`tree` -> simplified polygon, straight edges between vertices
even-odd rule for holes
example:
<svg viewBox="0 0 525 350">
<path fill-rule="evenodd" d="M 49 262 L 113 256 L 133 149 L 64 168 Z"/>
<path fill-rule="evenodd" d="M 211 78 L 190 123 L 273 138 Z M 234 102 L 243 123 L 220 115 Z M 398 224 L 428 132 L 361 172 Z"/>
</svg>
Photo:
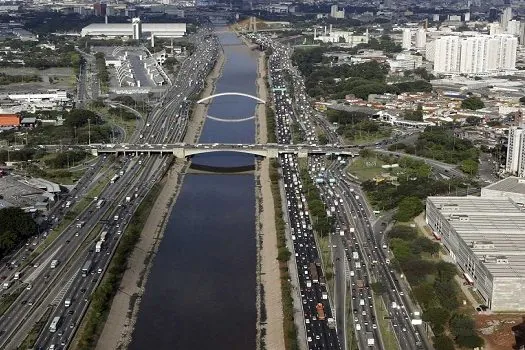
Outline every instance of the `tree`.
<svg viewBox="0 0 525 350">
<path fill-rule="evenodd" d="M 387 289 L 385 285 L 381 282 L 375 282 L 370 284 L 371 287 L 375 294 L 383 294 L 387 292 Z"/>
<path fill-rule="evenodd" d="M 329 140 L 327 136 L 325 136 L 327 135 L 323 133 L 319 135 L 318 140 L 319 138 L 319 143 L 323 145 L 327 144 Z"/>
<path fill-rule="evenodd" d="M 443 334 L 442 334 L 433 338 L 433 344 L 436 350 L 455 350 L 455 347 L 453 342 L 451 338 Z"/>
<path fill-rule="evenodd" d="M 467 98 L 462 101 L 461 106 L 462 109 L 476 110 L 484 108 L 485 106 L 483 102 L 480 98 L 476 96 L 472 96 Z"/>
<path fill-rule="evenodd" d="M 436 296 L 432 285 L 428 283 L 424 283 L 416 286 L 412 289 L 414 297 L 418 302 L 424 309 L 428 309 L 432 304 L 435 304 Z"/>
<path fill-rule="evenodd" d="M 431 307 L 423 312 L 422 319 L 427 322 L 431 323 L 431 327 L 436 334 L 442 333 L 445 325 L 446 325 L 450 318 L 450 312 L 442 307 Z"/>
<path fill-rule="evenodd" d="M 472 176 L 478 173 L 479 163 L 476 161 L 471 159 L 467 159 L 462 161 L 460 167 L 462 171 Z"/>
<path fill-rule="evenodd" d="M 465 121 L 468 125 L 475 126 L 479 125 L 481 123 L 481 119 L 475 116 L 468 116 Z"/>
<path fill-rule="evenodd" d="M 398 206 L 398 209 L 395 215 L 395 219 L 399 221 L 405 222 L 418 215 L 424 208 L 422 203 L 420 199 L 416 197 L 410 196 L 411 197 L 406 197 L 401 200 Z"/>
</svg>

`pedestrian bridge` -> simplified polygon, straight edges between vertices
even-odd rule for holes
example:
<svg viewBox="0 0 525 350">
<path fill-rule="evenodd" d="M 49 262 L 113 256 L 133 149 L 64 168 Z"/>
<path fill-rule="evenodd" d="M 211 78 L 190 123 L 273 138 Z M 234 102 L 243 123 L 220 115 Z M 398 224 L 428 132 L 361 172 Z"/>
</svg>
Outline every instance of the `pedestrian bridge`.
<svg viewBox="0 0 525 350">
<path fill-rule="evenodd" d="M 169 154 L 179 158 L 185 158 L 200 154 L 220 152 L 231 152 L 248 154 L 263 157 L 275 158 L 282 154 L 295 154 L 301 158 L 305 158 L 309 155 L 329 155 L 358 156 L 359 150 L 354 147 L 348 146 L 317 146 L 302 144 L 292 145 L 270 144 L 190 144 L 176 143 L 178 144 L 92 144 L 90 147 L 91 153 L 96 156 L 101 154 L 134 155 Z"/>
</svg>

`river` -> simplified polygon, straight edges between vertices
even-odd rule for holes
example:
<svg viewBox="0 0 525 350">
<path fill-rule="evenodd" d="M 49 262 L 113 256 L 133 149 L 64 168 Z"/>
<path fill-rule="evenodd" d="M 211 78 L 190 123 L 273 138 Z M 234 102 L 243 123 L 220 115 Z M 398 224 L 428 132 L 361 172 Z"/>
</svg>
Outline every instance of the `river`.
<svg viewBox="0 0 525 350">
<path fill-rule="evenodd" d="M 153 349 L 168 350 L 212 349 L 216 350 L 255 349 L 256 321 L 256 294 L 255 187 L 253 174 L 240 175 L 188 174 L 185 178 L 151 269 L 141 303 L 130 349 L 135 350 Z M 215 93 L 228 92 L 242 92 L 256 96 L 257 56 L 231 32 L 219 32 L 219 37 L 224 50 L 225 62 L 222 75 L 217 82 Z M 227 123 L 206 119 L 199 142 L 253 143 L 255 138 L 255 124 L 253 120 L 239 123 Z M 213 117 L 236 119 L 254 115 L 256 103 L 251 99 L 235 96 L 225 96 L 214 99 L 209 107 L 208 114 Z M 254 161 L 252 156 L 230 153 L 214 153 L 194 157 L 192 161 L 198 164 L 220 167 L 233 167 L 253 165 Z"/>
</svg>

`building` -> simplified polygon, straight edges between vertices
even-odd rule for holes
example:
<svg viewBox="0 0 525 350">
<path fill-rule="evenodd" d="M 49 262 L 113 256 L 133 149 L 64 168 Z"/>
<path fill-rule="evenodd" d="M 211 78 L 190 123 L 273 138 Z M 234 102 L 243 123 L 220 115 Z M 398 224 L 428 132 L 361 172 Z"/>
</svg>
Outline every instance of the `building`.
<svg viewBox="0 0 525 350">
<path fill-rule="evenodd" d="M 132 38 L 135 40 L 140 40 L 142 35 L 142 24 L 140 18 L 133 18 L 132 21 L 133 34 Z M 154 35 L 152 32 L 152 37 L 154 37 Z"/>
<path fill-rule="evenodd" d="M 436 238 L 440 239 L 443 245 L 448 251 L 451 259 L 462 271 L 467 284 L 472 285 L 479 293 L 490 308 L 494 311 L 525 311 L 525 304 L 522 299 L 525 294 L 525 213 L 515 202 L 508 198 L 499 199 L 483 197 L 428 197 L 426 203 L 426 221 Z"/>
<path fill-rule="evenodd" d="M 103 17 L 107 15 L 107 5 L 106 3 L 102 3 L 98 2 L 93 4 L 94 15 L 97 16 L 103 16 Z"/>
<path fill-rule="evenodd" d="M 83 28 L 81 32 L 81 37 L 88 36 L 105 37 L 109 38 L 118 37 L 126 37 L 133 38 L 133 25 L 130 23 L 93 23 Z M 142 34 L 153 35 L 157 38 L 176 38 L 183 37 L 186 32 L 186 23 L 141 23 Z"/>
<path fill-rule="evenodd" d="M 418 49 L 425 49 L 426 45 L 426 32 L 425 28 L 418 28 L 417 32 L 416 30 L 415 43 L 415 48 Z"/>
<path fill-rule="evenodd" d="M 509 132 L 507 150 L 506 167 L 505 171 L 509 174 L 517 175 L 522 167 L 523 159 L 522 160 L 523 155 L 524 135 L 525 130 L 521 127 L 514 126 L 509 128 Z"/>
<path fill-rule="evenodd" d="M 405 28 L 403 29 L 402 40 L 402 48 L 405 50 L 410 50 L 411 48 L 411 40 L 412 34 L 410 29 L 409 28 Z"/>
<path fill-rule="evenodd" d="M 512 19 L 512 8 L 510 7 L 506 7 L 508 8 L 505 8 L 500 18 L 500 23 L 503 30 L 506 31 L 508 26 L 509 21 L 513 20 Z"/>
<path fill-rule="evenodd" d="M 340 11 L 338 5 L 332 5 L 331 8 L 330 17 L 338 19 L 344 19 L 345 17 L 345 10 L 343 7 Z"/>
<path fill-rule="evenodd" d="M 520 25 L 521 25 L 520 21 L 516 20 L 512 20 L 508 22 L 507 26 L 506 33 L 517 36 L 521 35 L 520 34 Z"/>
<path fill-rule="evenodd" d="M 490 198 L 500 199 L 505 198 L 509 198 L 521 207 L 525 206 L 525 178 L 512 176 L 489 185 L 481 189 L 481 197 Z"/>
<path fill-rule="evenodd" d="M 15 114 L 0 114 L 0 127 L 19 127 L 20 125 L 20 121 L 21 119 L 19 115 Z"/>
<path fill-rule="evenodd" d="M 431 46 L 427 45 L 427 59 L 434 62 L 434 69 L 435 73 L 450 74 L 486 75 L 508 72 L 515 70 L 517 47 L 517 37 L 508 34 L 492 35 L 486 35 L 478 34 L 476 35 L 456 35 L 442 36 L 437 38 Z"/>
</svg>

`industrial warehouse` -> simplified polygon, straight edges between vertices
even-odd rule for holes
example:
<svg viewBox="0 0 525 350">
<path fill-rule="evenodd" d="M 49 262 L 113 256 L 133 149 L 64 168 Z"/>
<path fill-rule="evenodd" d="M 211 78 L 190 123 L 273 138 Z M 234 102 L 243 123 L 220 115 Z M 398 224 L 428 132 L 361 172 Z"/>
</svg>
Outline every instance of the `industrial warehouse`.
<svg viewBox="0 0 525 350">
<path fill-rule="evenodd" d="M 186 23 L 142 23 L 139 18 L 133 18 L 131 23 L 94 23 L 87 26 L 82 29 L 81 33 L 81 37 L 90 36 L 111 38 L 116 37 L 127 37 L 139 40 L 143 35 L 149 37 L 153 36 L 157 38 L 179 38 L 184 36 L 186 32 Z"/>
<path fill-rule="evenodd" d="M 508 178 L 487 187 L 481 197 L 428 197 L 426 204 L 426 221 L 437 238 L 441 240 L 453 260 L 461 269 L 467 282 L 475 288 L 493 311 L 524 311 L 523 295 L 525 295 L 525 215 L 522 204 L 515 201 L 520 195 L 525 197 L 525 179 Z M 513 201 L 505 193 L 516 194 Z"/>
</svg>

